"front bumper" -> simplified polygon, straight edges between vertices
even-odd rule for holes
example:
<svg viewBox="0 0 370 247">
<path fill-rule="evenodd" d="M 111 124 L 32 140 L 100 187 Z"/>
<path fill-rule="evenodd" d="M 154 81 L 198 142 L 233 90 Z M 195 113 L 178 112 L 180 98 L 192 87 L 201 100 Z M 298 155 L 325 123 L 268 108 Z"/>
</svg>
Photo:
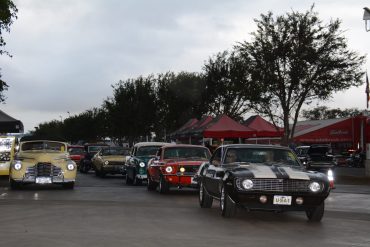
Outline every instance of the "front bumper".
<svg viewBox="0 0 370 247">
<path fill-rule="evenodd" d="M 70 183 L 75 182 L 75 179 L 69 179 L 62 177 L 64 176 L 59 176 L 41 177 L 29 176 L 25 176 L 21 179 L 11 179 L 14 180 L 16 182 L 24 184 L 40 184 L 36 182 L 37 178 L 50 178 L 50 183 L 46 183 L 49 184 L 59 184 Z"/>
<path fill-rule="evenodd" d="M 136 174 L 136 178 L 142 180 L 146 180 L 147 178 L 147 174 Z"/>
<path fill-rule="evenodd" d="M 164 174 L 164 177 L 166 181 L 169 185 L 181 187 L 196 187 L 198 186 L 198 182 L 194 179 L 194 175 L 196 174 L 188 174 L 178 173 L 176 174 Z"/>
<path fill-rule="evenodd" d="M 327 195 L 323 194 L 321 195 L 299 194 L 277 193 L 266 192 L 250 193 L 237 192 L 233 194 L 232 199 L 239 205 L 249 210 L 254 210 L 277 211 L 303 211 L 309 208 L 318 206 L 326 199 Z M 291 205 L 277 205 L 273 203 L 273 199 L 275 195 L 278 196 L 291 196 Z M 264 203 L 260 202 L 260 196 L 266 196 L 268 200 Z M 303 198 L 303 203 L 299 205 L 296 201 L 297 197 Z"/>
<path fill-rule="evenodd" d="M 125 166 L 123 165 L 104 165 L 102 168 L 105 173 L 116 174 L 124 174 L 125 172 Z"/>
</svg>

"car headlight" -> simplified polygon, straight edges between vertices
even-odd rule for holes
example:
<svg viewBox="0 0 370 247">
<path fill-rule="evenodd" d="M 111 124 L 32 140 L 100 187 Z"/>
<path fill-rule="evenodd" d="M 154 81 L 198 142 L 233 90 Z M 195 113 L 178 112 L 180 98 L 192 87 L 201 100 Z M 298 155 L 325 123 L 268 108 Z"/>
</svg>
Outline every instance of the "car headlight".
<svg viewBox="0 0 370 247">
<path fill-rule="evenodd" d="M 71 171 L 75 169 L 75 165 L 73 163 L 69 163 L 67 166 L 67 168 L 70 172 Z"/>
<path fill-rule="evenodd" d="M 329 182 L 330 181 L 334 181 L 334 175 L 332 170 L 330 169 L 329 169 L 327 174 Z"/>
<path fill-rule="evenodd" d="M 16 161 L 16 162 L 13 167 L 14 167 L 14 169 L 18 171 L 21 170 L 22 166 L 22 165 L 21 161 Z"/>
<path fill-rule="evenodd" d="M 165 170 L 167 173 L 171 173 L 173 170 L 174 169 L 170 166 L 169 166 L 165 168 Z"/>
<path fill-rule="evenodd" d="M 245 179 L 244 181 L 243 179 L 242 186 L 243 188 L 247 190 L 249 190 L 253 188 L 253 181 L 249 179 Z"/>
<path fill-rule="evenodd" d="M 181 167 L 180 170 L 181 173 L 184 173 L 185 172 L 185 168 L 183 167 Z"/>
<path fill-rule="evenodd" d="M 311 182 L 309 185 L 309 189 L 313 192 L 317 192 L 321 190 L 321 185 L 317 182 Z"/>
<path fill-rule="evenodd" d="M 104 164 L 107 165 L 109 164 L 109 161 L 105 161 Z"/>
<path fill-rule="evenodd" d="M 145 167 L 145 163 L 144 162 L 140 162 L 139 165 L 140 167 L 144 168 Z"/>
</svg>

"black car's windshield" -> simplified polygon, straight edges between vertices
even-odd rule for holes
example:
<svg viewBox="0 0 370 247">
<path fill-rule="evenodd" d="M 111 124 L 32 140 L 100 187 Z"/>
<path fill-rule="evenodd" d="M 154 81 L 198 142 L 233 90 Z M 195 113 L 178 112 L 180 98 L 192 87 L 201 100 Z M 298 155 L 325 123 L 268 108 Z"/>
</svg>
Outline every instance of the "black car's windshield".
<svg viewBox="0 0 370 247">
<path fill-rule="evenodd" d="M 136 152 L 136 156 L 155 156 L 157 152 L 160 147 L 161 146 L 141 146 L 143 147 L 139 147 Z"/>
<path fill-rule="evenodd" d="M 263 164 L 271 165 L 275 164 L 279 165 L 296 166 L 300 166 L 300 164 L 295 156 L 292 151 L 288 150 L 281 149 L 275 148 L 227 148 L 225 155 L 224 164 L 229 164 L 237 162 Z"/>
<path fill-rule="evenodd" d="M 163 159 L 194 159 L 207 160 L 211 157 L 210 156 L 208 149 L 200 147 L 170 147 L 172 148 L 167 148 L 165 149 Z"/>
</svg>

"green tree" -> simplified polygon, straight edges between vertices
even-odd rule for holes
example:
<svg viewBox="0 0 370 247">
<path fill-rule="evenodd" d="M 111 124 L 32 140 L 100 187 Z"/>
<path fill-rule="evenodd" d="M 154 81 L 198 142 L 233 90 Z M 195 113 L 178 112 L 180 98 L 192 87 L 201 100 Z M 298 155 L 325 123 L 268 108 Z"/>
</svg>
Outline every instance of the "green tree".
<svg viewBox="0 0 370 247">
<path fill-rule="evenodd" d="M 347 89 L 352 86 L 358 86 L 362 84 L 363 73 L 361 66 L 364 62 L 364 57 L 348 49 L 346 40 L 340 27 L 341 21 L 337 19 L 325 24 L 321 21 L 312 6 L 310 10 L 303 13 L 293 11 L 284 15 L 274 17 L 270 11 L 267 15 L 262 14 L 260 19 L 255 21 L 257 25 L 257 31 L 252 34 L 252 41 L 239 43 L 235 48 L 241 57 L 248 61 L 251 80 L 256 89 L 253 94 L 258 93 L 258 97 L 249 97 L 249 107 L 258 113 L 269 117 L 275 125 L 282 123 L 284 127 L 283 144 L 287 144 L 294 134 L 295 127 L 301 108 L 305 104 L 309 104 L 314 100 L 328 100 L 333 93 Z"/>
<path fill-rule="evenodd" d="M 3 35 L 4 31 L 9 32 L 10 32 L 10 27 L 13 23 L 13 21 L 17 18 L 17 14 L 18 10 L 15 4 L 10 0 L 0 0 L 0 55 L 7 54 L 5 55 L 11 56 L 9 52 L 8 52 L 3 48 L 6 44 L 5 39 L 4 41 Z M 5 81 L 1 80 L 1 73 L 0 76 L 0 103 L 5 101 L 4 91 L 9 87 L 7 83 Z"/>
<path fill-rule="evenodd" d="M 150 136 L 154 128 L 154 122 L 156 118 L 156 99 L 154 87 L 156 83 L 152 75 L 147 77 L 139 77 L 135 79 L 129 79 L 125 81 L 121 81 L 113 86 L 113 98 L 108 99 L 103 103 L 107 113 L 108 125 L 109 132 L 112 136 L 120 139 L 125 138 L 131 143 L 137 138 L 141 136 Z"/>
<path fill-rule="evenodd" d="M 157 136 L 161 139 L 163 139 L 165 135 L 175 130 L 191 118 L 200 118 L 202 114 L 206 112 L 202 99 L 202 92 L 204 91 L 205 83 L 204 78 L 200 73 L 181 72 L 177 74 L 171 72 L 163 74 L 159 74 L 157 80 L 156 94 L 157 100 L 157 114 L 155 124 L 156 128 L 155 128 Z"/>
<path fill-rule="evenodd" d="M 204 66 L 204 69 L 206 86 L 202 93 L 203 105 L 207 106 L 207 110 L 208 114 L 213 115 L 225 114 L 237 120 L 242 120 L 243 116 L 249 109 L 246 96 L 254 96 L 254 86 L 250 80 L 248 61 L 236 55 L 235 52 L 229 52 L 225 51 L 217 54 L 214 58 L 210 58 Z"/>
<path fill-rule="evenodd" d="M 313 109 L 309 110 L 303 110 L 302 113 L 302 117 L 308 120 L 319 120 L 326 119 L 343 118 L 355 116 L 359 115 L 362 112 L 356 108 L 349 108 L 342 110 L 338 108 L 332 109 L 327 108 L 329 107 L 323 106 L 318 106 Z"/>
</svg>

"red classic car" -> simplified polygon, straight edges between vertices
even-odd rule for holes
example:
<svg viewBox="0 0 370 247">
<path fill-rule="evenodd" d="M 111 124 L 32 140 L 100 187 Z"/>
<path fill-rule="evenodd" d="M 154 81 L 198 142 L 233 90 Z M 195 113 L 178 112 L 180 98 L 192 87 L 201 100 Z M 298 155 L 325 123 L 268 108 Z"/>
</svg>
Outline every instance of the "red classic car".
<svg viewBox="0 0 370 247">
<path fill-rule="evenodd" d="M 83 159 L 85 155 L 85 151 L 84 146 L 78 145 L 69 145 L 68 147 L 68 151 L 70 155 L 70 157 L 77 165 L 79 164 L 81 159 Z"/>
<path fill-rule="evenodd" d="M 148 163 L 147 173 L 148 175 L 148 181 L 147 186 L 148 190 L 155 190 L 159 185 L 159 193 L 167 193 L 170 187 L 197 187 L 197 182 L 192 179 L 198 170 L 199 166 L 204 162 L 208 161 L 211 155 L 209 149 L 203 146 L 193 145 L 179 145 L 173 144 L 163 146 L 158 150 L 156 158 L 151 159 Z"/>
</svg>

